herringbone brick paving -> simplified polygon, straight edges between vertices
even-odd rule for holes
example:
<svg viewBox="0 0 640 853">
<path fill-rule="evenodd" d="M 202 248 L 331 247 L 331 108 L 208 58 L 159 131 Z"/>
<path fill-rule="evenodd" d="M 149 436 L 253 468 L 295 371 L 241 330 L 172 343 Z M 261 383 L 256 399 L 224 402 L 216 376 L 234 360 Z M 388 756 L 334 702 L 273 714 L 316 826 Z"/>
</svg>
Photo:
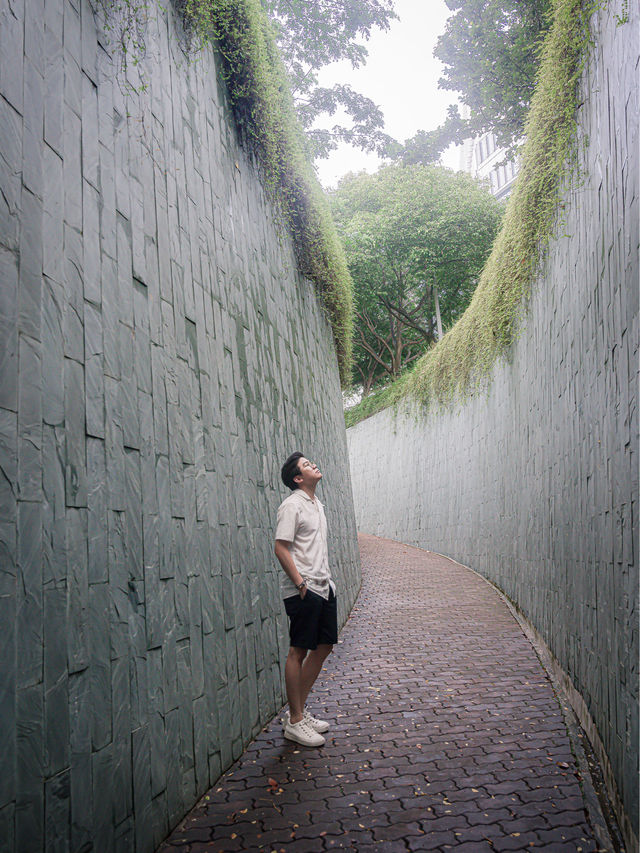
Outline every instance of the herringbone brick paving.
<svg viewBox="0 0 640 853">
<path fill-rule="evenodd" d="M 359 599 L 311 696 L 311 710 L 333 724 L 322 749 L 302 748 L 283 739 L 280 720 L 273 720 L 160 848 L 160 853 L 182 850 L 191 853 L 264 850 L 309 853 L 334 849 L 366 851 L 511 851 L 541 849 L 548 851 L 597 851 L 597 845 L 587 819 L 579 779 L 558 700 L 535 652 L 500 597 L 479 576 L 446 558 L 392 541 L 361 535 L 363 584 Z"/>
</svg>

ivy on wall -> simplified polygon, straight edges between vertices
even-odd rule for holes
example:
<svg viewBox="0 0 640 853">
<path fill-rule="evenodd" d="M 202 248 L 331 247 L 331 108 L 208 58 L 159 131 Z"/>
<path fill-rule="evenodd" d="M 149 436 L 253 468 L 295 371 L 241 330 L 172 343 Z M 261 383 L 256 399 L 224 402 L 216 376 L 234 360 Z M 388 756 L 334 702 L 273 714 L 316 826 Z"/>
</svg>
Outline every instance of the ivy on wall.
<svg viewBox="0 0 640 853">
<path fill-rule="evenodd" d="M 589 20 L 595 6 L 582 0 L 555 0 L 552 25 L 544 42 L 537 82 L 526 126 L 526 142 L 522 150 L 521 169 L 507 207 L 504 220 L 469 307 L 448 333 L 417 362 L 413 369 L 378 394 L 372 395 L 346 413 L 347 427 L 409 396 L 426 405 L 434 401 L 441 403 L 463 398 L 486 386 L 494 364 L 515 339 L 526 310 L 526 301 L 557 218 L 561 187 L 576 164 L 576 115 L 578 104 L 578 84 L 587 58 L 590 41 Z"/>
<path fill-rule="evenodd" d="M 213 45 L 216 50 L 218 70 L 226 84 L 230 104 L 243 142 L 250 150 L 258 164 L 263 184 L 271 200 L 282 213 L 293 238 L 298 267 L 301 273 L 313 283 L 327 312 L 336 348 L 342 384 L 349 384 L 352 359 L 352 284 L 344 254 L 325 198 L 306 153 L 304 136 L 296 117 L 287 75 L 268 20 L 258 0 L 173 0 L 173 5 L 182 18 L 186 30 L 200 48 Z M 125 24 L 125 31 L 121 26 L 116 41 L 122 51 L 129 51 L 129 61 L 138 62 L 137 52 L 143 44 L 143 25 L 151 4 L 145 0 L 98 0 L 107 16 L 114 11 Z"/>
</svg>

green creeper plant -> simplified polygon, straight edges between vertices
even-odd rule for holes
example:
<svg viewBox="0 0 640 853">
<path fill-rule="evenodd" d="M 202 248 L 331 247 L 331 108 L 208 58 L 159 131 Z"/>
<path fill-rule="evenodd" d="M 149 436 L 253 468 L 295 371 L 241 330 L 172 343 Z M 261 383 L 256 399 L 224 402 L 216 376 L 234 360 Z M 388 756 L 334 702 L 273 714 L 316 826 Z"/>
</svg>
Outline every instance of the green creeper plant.
<svg viewBox="0 0 640 853">
<path fill-rule="evenodd" d="M 430 131 L 420 130 L 402 145 L 392 144 L 387 148 L 389 156 L 405 163 L 426 163 L 437 162 L 443 150 L 452 142 L 461 143 L 467 138 L 480 136 L 489 129 L 496 135 L 499 146 L 507 148 L 510 156 L 515 153 L 522 135 L 534 88 L 540 59 L 540 46 L 549 27 L 551 0 L 445 0 L 452 11 L 433 53 L 443 64 L 443 75 L 439 82 L 439 87 L 459 92 L 460 100 L 468 109 L 468 115 L 463 118 L 457 105 L 450 105 L 444 123 Z"/>
<path fill-rule="evenodd" d="M 487 386 L 493 366 L 514 341 L 526 311 L 527 299 L 557 218 L 561 188 L 574 170 L 576 159 L 576 113 L 578 105 L 578 86 L 588 54 L 590 42 L 589 18 L 594 6 L 578 0 L 555 0 L 552 24 L 543 46 L 536 87 L 526 125 L 526 142 L 523 148 L 521 170 L 506 209 L 504 220 L 469 306 L 461 318 L 436 346 L 426 352 L 397 388 L 368 399 L 365 407 L 357 406 L 347 412 L 347 425 L 351 425 L 394 402 L 411 397 L 425 405 L 434 402 L 445 404 L 455 398 L 460 399 Z"/>
<path fill-rule="evenodd" d="M 467 306 L 502 219 L 504 208 L 482 185 L 468 174 L 434 166 L 410 166 L 388 165 L 371 174 L 347 175 L 329 197 L 335 222 L 343 241 L 354 286 L 354 366 L 364 395 L 381 380 L 394 378 L 441 334 L 439 326 L 450 327 Z"/>
<path fill-rule="evenodd" d="M 308 149 L 314 158 L 326 157 L 341 141 L 368 151 L 381 151 L 389 145 L 391 138 L 383 132 L 384 119 L 381 111 L 372 100 L 343 82 L 329 87 L 320 85 L 317 71 L 333 63 L 346 60 L 354 69 L 365 64 L 368 55 L 366 43 L 374 29 L 386 30 L 397 16 L 393 10 L 394 0 L 260 0 L 269 16 L 289 77 L 297 115 L 306 135 Z M 337 111 L 349 118 L 346 122 L 340 119 L 331 129 L 314 127 L 318 116 L 335 116 Z"/>
<path fill-rule="evenodd" d="M 348 384 L 351 370 L 352 348 L 352 285 L 344 254 L 327 203 L 306 152 L 305 139 L 296 116 L 287 75 L 268 20 L 259 0 L 174 0 L 173 6 L 181 16 L 195 49 L 211 46 L 215 49 L 219 73 L 226 84 L 229 102 L 242 142 L 256 160 L 267 195 L 283 216 L 293 239 L 299 271 L 314 284 L 326 310 L 333 334 L 342 383 Z M 139 21 L 134 12 L 138 7 L 149 13 L 142 0 L 100 0 L 104 8 L 126 5 L 133 13 L 124 20 L 139 33 Z"/>
</svg>

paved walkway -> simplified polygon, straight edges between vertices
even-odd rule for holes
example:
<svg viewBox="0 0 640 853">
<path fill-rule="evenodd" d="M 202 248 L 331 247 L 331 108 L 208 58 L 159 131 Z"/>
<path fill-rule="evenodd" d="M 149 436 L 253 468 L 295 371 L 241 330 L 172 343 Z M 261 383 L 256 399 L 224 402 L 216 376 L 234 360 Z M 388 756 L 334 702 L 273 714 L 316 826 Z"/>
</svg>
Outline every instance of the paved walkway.
<svg viewBox="0 0 640 853">
<path fill-rule="evenodd" d="M 501 599 L 480 577 L 446 558 L 387 540 L 362 535 L 363 589 L 343 633 L 312 694 L 311 710 L 333 722 L 323 749 L 298 747 L 282 738 L 280 721 L 274 719 L 161 847 L 162 852 L 216 853 L 259 850 L 310 853 L 333 849 L 384 851 L 455 850 L 475 853 L 539 849 L 574 853 L 599 849 L 587 821 L 578 775 L 558 701 L 534 651 Z"/>
</svg>

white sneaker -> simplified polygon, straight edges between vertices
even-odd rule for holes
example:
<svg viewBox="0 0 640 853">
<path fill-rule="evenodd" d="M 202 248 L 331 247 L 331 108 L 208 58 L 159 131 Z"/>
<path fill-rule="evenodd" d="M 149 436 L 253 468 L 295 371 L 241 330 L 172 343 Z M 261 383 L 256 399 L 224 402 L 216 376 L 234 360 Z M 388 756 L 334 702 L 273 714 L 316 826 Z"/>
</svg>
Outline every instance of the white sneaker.
<svg viewBox="0 0 640 853">
<path fill-rule="evenodd" d="M 312 729 L 304 718 L 297 723 L 293 724 L 289 721 L 286 722 L 283 733 L 285 738 L 296 742 L 302 745 L 309 746 L 318 747 L 325 744 L 325 738 L 320 734 Z"/>
<path fill-rule="evenodd" d="M 330 725 L 327 721 L 316 718 L 313 716 L 305 709 L 303 712 L 303 720 L 316 732 L 321 733 L 325 733 L 329 730 Z M 288 724 L 290 717 L 290 712 L 288 709 L 285 713 L 284 726 Z"/>
<path fill-rule="evenodd" d="M 303 720 L 316 732 L 321 734 L 327 732 L 331 725 L 326 721 L 312 716 L 306 709 L 303 713 Z"/>
</svg>

